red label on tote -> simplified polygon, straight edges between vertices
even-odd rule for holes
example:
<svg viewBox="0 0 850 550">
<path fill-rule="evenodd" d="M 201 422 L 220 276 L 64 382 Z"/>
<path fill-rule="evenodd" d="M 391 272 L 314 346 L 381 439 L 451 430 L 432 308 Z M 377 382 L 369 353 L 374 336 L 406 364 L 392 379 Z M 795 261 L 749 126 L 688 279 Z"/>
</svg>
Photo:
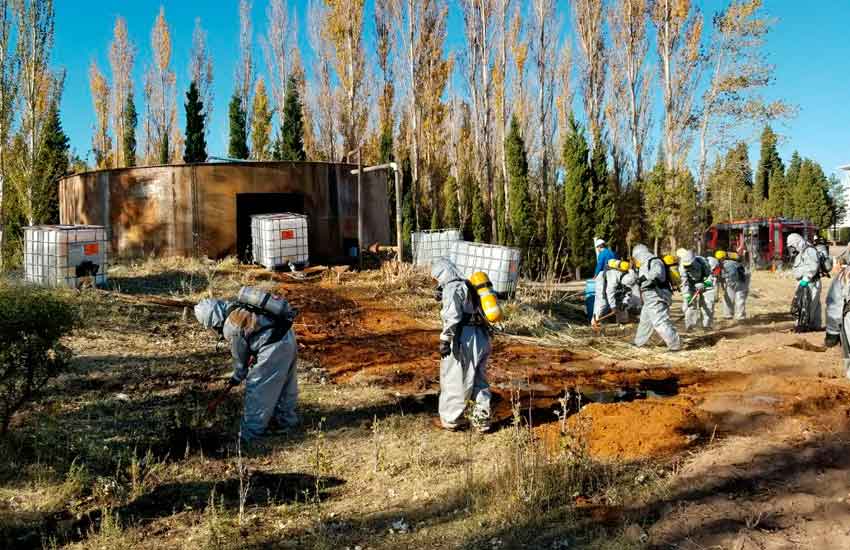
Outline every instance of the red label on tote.
<svg viewBox="0 0 850 550">
<path fill-rule="evenodd" d="M 280 233 L 281 239 L 286 240 L 294 239 L 295 237 L 295 230 L 289 229 L 285 230 L 282 230 Z"/>
<path fill-rule="evenodd" d="M 84 255 L 89 256 L 98 254 L 99 250 L 99 246 L 96 242 L 91 244 L 85 244 L 83 248 Z"/>
</svg>

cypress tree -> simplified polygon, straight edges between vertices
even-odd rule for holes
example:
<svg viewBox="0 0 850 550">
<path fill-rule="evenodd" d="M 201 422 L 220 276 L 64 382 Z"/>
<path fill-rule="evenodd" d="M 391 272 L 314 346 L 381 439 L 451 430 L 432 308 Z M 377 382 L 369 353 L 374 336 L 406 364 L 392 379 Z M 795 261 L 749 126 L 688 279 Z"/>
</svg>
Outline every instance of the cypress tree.
<svg viewBox="0 0 850 550">
<path fill-rule="evenodd" d="M 565 181 L 564 190 L 565 198 L 566 234 L 569 251 L 569 263 L 576 271 L 576 276 L 580 277 L 581 269 L 590 266 L 593 260 L 592 256 L 593 246 L 592 242 L 594 227 L 592 207 L 592 179 L 591 168 L 588 161 L 589 149 L 583 130 L 572 113 L 569 119 L 569 124 L 563 147 L 563 159 L 565 171 Z"/>
<path fill-rule="evenodd" d="M 228 156 L 235 159 L 247 159 L 249 155 L 247 143 L 247 126 L 246 113 L 242 107 L 241 99 L 238 93 L 234 93 L 229 104 L 229 139 Z"/>
<path fill-rule="evenodd" d="M 532 218 L 532 209 L 528 179 L 528 164 L 524 142 L 520 133 L 519 124 L 515 115 L 511 119 L 510 127 L 505 144 L 505 152 L 508 174 L 511 230 L 514 244 L 522 248 L 527 248 L 534 234 L 535 222 Z"/>
<path fill-rule="evenodd" d="M 136 126 L 138 121 L 137 114 L 134 102 L 133 94 L 129 93 L 126 100 L 123 121 L 124 127 L 124 131 L 122 147 L 126 166 L 131 167 L 135 166 L 136 162 L 136 139 L 135 134 Z"/>
<path fill-rule="evenodd" d="M 412 258 L 411 239 L 411 235 L 414 230 L 414 221 L 413 204 L 411 192 L 412 186 L 412 173 L 409 158 L 404 157 L 401 163 L 402 175 L 401 187 L 402 189 L 402 233 L 404 244 L 404 248 Z"/>
<path fill-rule="evenodd" d="M 797 151 L 793 152 L 785 177 L 785 194 L 783 208 L 783 215 L 790 218 L 794 218 L 800 216 L 796 208 L 795 196 L 799 179 L 802 163 L 802 159 Z"/>
<path fill-rule="evenodd" d="M 166 165 L 164 164 L 169 164 L 170 158 L 169 152 L 170 150 L 170 141 L 169 136 L 167 133 L 163 135 L 163 138 L 160 144 L 158 159 L 159 164 Z"/>
<path fill-rule="evenodd" d="M 306 157 L 303 141 L 303 124 L 302 105 L 295 76 L 290 76 L 287 82 L 286 92 L 283 110 L 284 120 L 275 148 L 274 156 L 276 160 L 291 161 L 304 161 Z"/>
<path fill-rule="evenodd" d="M 42 136 L 42 145 L 36 167 L 36 176 L 38 184 L 35 190 L 33 205 L 35 211 L 33 217 L 36 224 L 53 223 L 59 223 L 59 203 L 58 180 L 67 173 L 69 166 L 69 140 L 62 127 L 57 98 L 50 105 Z"/>
<path fill-rule="evenodd" d="M 192 81 L 186 95 L 186 103 L 184 104 L 186 120 L 186 132 L 185 149 L 183 159 L 185 163 L 198 163 L 205 162 L 207 157 L 204 124 L 205 122 L 205 116 L 203 112 L 204 107 L 195 81 Z"/>
<path fill-rule="evenodd" d="M 770 196 L 770 180 L 776 170 L 784 171 L 784 166 L 776 148 L 777 142 L 777 137 L 770 126 L 765 126 L 761 135 L 761 142 L 760 157 L 754 181 L 754 186 L 753 196 L 755 205 L 763 204 Z M 766 205 L 761 207 L 762 213 L 764 213 L 768 207 Z"/>
<path fill-rule="evenodd" d="M 557 205 L 560 204 L 559 188 L 556 187 L 550 190 L 546 203 L 545 230 L 546 252 L 547 269 L 550 275 L 554 276 L 557 270 L 558 252 L 560 232 L 558 228 Z"/>
<path fill-rule="evenodd" d="M 774 217 L 785 216 L 783 211 L 785 204 L 785 199 L 787 191 L 785 183 L 785 177 L 782 169 L 776 168 L 770 175 L 768 186 L 768 199 L 764 211 L 765 216 Z"/>
<path fill-rule="evenodd" d="M 613 187 L 613 182 L 608 172 L 605 146 L 600 134 L 595 138 L 591 161 L 592 191 L 593 195 L 594 231 L 595 236 L 603 238 L 607 241 L 613 241 L 615 236 L 616 208 L 616 193 Z"/>
<path fill-rule="evenodd" d="M 411 235 L 414 230 L 413 223 L 413 203 L 410 189 L 409 189 L 403 193 L 402 216 L 403 220 L 402 224 L 403 238 L 405 244 L 404 249 L 412 258 L 411 241 Z"/>
</svg>

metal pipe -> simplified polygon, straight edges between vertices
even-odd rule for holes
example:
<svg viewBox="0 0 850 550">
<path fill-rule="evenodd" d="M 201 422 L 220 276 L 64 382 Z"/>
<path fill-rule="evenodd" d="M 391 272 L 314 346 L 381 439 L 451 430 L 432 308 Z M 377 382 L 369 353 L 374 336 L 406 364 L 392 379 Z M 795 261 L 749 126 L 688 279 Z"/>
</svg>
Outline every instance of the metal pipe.
<svg viewBox="0 0 850 550">
<path fill-rule="evenodd" d="M 363 265 L 364 238 L 363 231 L 363 210 L 362 206 L 363 202 L 362 181 L 362 149 L 358 146 L 357 153 L 358 168 L 357 181 L 358 209 L 357 213 L 358 217 L 358 252 L 359 266 L 362 271 Z"/>
<path fill-rule="evenodd" d="M 395 187 L 396 217 L 396 227 L 397 245 L 398 249 L 397 256 L 398 261 L 403 261 L 403 251 L 404 247 L 403 243 L 402 214 L 402 207 L 401 184 L 399 168 L 397 162 L 388 163 L 366 167 L 359 167 L 358 169 L 349 171 L 353 175 L 363 173 L 367 173 L 380 170 L 390 169 L 394 171 Z"/>
</svg>

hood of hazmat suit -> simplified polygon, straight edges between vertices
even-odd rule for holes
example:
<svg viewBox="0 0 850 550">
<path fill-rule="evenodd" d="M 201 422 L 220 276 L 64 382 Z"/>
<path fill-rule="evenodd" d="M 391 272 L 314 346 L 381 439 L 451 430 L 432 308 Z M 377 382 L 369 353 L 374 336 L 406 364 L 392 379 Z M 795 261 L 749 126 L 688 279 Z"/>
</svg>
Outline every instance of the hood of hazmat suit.
<svg viewBox="0 0 850 550">
<path fill-rule="evenodd" d="M 695 255 L 693 251 L 685 249 L 678 249 L 677 254 L 681 262 L 683 267 L 688 267 L 692 265 L 695 259 Z"/>
<path fill-rule="evenodd" d="M 786 241 L 786 246 L 789 248 L 793 248 L 798 255 L 804 247 L 805 241 L 801 235 L 797 233 L 792 233 L 787 236 Z"/>
<path fill-rule="evenodd" d="M 486 378 L 487 361 L 491 350 L 490 337 L 486 328 L 473 322 L 477 308 L 466 282 L 453 262 L 446 258 L 438 258 L 432 264 L 431 275 L 443 289 L 441 314 L 442 328 L 439 340 L 450 343 L 451 353 L 441 360 L 440 379 L 439 412 L 442 425 L 452 430 L 463 424 L 467 403 L 472 402 L 472 423 L 478 428 L 484 430 L 489 426 L 491 393 Z"/>
<path fill-rule="evenodd" d="M 221 333 L 227 314 L 227 310 L 230 303 L 222 300 L 214 299 L 205 299 L 194 306 L 194 312 L 197 320 L 206 328 Z"/>
</svg>

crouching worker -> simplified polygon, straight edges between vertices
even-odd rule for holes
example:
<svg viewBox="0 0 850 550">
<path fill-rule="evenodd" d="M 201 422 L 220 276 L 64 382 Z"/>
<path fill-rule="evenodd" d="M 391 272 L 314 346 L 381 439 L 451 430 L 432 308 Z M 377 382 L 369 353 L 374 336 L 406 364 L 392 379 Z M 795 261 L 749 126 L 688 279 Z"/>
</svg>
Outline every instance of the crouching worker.
<svg viewBox="0 0 850 550">
<path fill-rule="evenodd" d="M 431 273 L 438 284 L 438 292 L 442 305 L 441 311 L 442 329 L 440 336 L 439 349 L 441 358 L 440 375 L 439 412 L 442 427 L 449 430 L 457 430 L 464 427 L 467 403 L 472 402 L 471 420 L 474 428 L 484 433 L 490 429 L 490 410 L 491 394 L 486 376 L 487 363 L 491 350 L 489 330 L 480 310 L 474 290 L 460 274 L 453 262 L 445 258 L 439 258 L 433 262 Z"/>
<path fill-rule="evenodd" d="M 638 282 L 642 295 L 643 304 L 639 323 L 635 337 L 634 345 L 640 347 L 646 344 L 655 330 L 664 341 L 670 351 L 677 351 L 681 349 L 680 338 L 670 318 L 669 310 L 672 303 L 672 278 L 668 267 L 662 259 L 653 255 L 645 245 L 639 244 L 634 247 L 632 256 L 639 266 Z"/>
<path fill-rule="evenodd" d="M 213 330 L 230 345 L 234 369 L 224 392 L 245 381 L 244 410 L 240 428 L 240 436 L 247 441 L 278 431 L 285 431 L 298 425 L 296 407 L 298 392 L 296 373 L 297 348 L 295 336 L 291 326 L 297 312 L 291 309 L 286 300 L 257 288 L 242 287 L 236 303 L 208 298 L 195 305 L 195 316 L 204 327 Z M 269 427 L 273 419 L 277 426 Z"/>
<path fill-rule="evenodd" d="M 595 277 L 595 296 L 593 317 L 591 323 L 594 328 L 598 328 L 601 321 L 616 315 L 616 322 L 623 325 L 629 321 L 629 310 L 637 310 L 640 306 L 639 290 L 636 285 L 636 277 L 631 269 L 630 262 L 611 259 L 604 270 Z"/>
</svg>

